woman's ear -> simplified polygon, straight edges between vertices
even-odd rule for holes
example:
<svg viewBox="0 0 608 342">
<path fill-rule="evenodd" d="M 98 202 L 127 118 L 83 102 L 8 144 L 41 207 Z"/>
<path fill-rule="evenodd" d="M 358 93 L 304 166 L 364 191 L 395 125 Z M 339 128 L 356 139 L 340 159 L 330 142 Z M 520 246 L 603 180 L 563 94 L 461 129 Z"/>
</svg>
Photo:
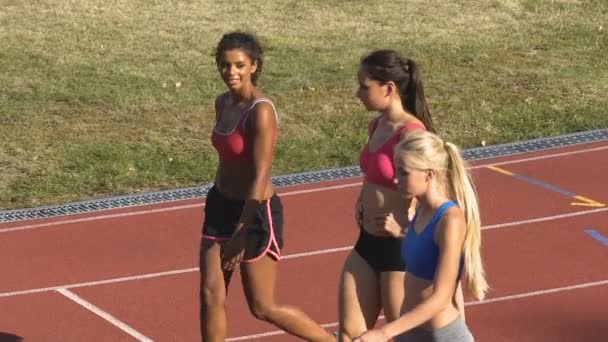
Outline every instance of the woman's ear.
<svg viewBox="0 0 608 342">
<path fill-rule="evenodd" d="M 426 171 L 426 175 L 425 180 L 428 182 L 435 178 L 436 174 L 435 170 L 429 169 L 427 170 Z"/>
<path fill-rule="evenodd" d="M 397 91 L 398 91 L 396 84 L 392 81 L 389 81 L 385 84 L 386 88 L 386 96 L 391 96 Z"/>
</svg>

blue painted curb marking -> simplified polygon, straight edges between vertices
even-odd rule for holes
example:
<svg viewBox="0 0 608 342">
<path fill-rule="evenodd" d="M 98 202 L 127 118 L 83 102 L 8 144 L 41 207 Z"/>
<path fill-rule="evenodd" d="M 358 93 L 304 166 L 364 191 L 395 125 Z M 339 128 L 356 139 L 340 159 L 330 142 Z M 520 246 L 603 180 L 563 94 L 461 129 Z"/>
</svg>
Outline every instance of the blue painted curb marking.
<svg viewBox="0 0 608 342">
<path fill-rule="evenodd" d="M 593 238 L 601 243 L 605 246 L 608 247 L 608 238 L 597 231 L 593 229 L 588 229 L 584 231 Z"/>
</svg>

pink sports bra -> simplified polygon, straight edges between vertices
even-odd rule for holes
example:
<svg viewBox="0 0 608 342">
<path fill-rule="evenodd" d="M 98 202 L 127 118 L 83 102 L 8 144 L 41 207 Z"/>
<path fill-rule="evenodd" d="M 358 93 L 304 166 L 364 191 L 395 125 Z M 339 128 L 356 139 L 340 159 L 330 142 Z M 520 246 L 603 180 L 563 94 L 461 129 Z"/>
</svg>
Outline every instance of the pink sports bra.
<svg viewBox="0 0 608 342">
<path fill-rule="evenodd" d="M 211 138 L 212 144 L 218 152 L 220 160 L 226 160 L 247 163 L 253 161 L 251 141 L 245 129 L 246 119 L 257 103 L 262 102 L 268 102 L 273 108 L 275 115 L 277 115 L 276 109 L 271 101 L 266 98 L 259 98 L 254 100 L 251 104 L 242 114 L 234 129 L 228 133 L 219 132 L 217 128 L 217 124 L 220 120 L 228 93 L 226 93 L 218 98 L 216 110 L 216 123 Z M 275 142 L 278 131 L 278 128 L 275 128 Z"/>
<path fill-rule="evenodd" d="M 396 145 L 399 141 L 404 131 L 411 129 L 416 129 L 427 130 L 423 124 L 416 122 L 412 122 L 405 125 L 401 128 L 390 138 L 374 152 L 370 151 L 369 146 L 369 139 L 360 155 L 360 167 L 365 175 L 365 180 L 375 184 L 396 190 L 398 188 L 394 182 L 395 172 L 393 162 L 393 152 Z M 370 129 L 369 136 L 370 141 L 378 125 L 380 117 L 374 120 L 373 127 Z"/>
</svg>

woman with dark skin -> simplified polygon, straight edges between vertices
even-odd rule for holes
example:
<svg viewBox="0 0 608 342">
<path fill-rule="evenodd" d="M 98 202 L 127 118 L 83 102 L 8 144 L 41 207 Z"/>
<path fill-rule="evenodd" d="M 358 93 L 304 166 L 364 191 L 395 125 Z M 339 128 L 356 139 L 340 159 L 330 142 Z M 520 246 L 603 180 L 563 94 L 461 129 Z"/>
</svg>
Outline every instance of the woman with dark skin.
<svg viewBox="0 0 608 342">
<path fill-rule="evenodd" d="M 201 295 L 201 333 L 203 341 L 224 341 L 227 333 L 227 320 L 225 308 L 225 299 L 232 273 L 236 268 L 240 268 L 245 295 L 252 314 L 257 318 L 271 323 L 290 334 L 309 341 L 333 341 L 333 337 L 298 308 L 277 304 L 274 299 L 278 260 L 281 252 L 283 219 L 281 201 L 274 191 L 271 181 L 271 171 L 278 125 L 277 113 L 272 102 L 257 88 L 257 80 L 264 64 L 261 46 L 252 34 L 233 32 L 223 36 L 216 50 L 216 62 L 221 76 L 229 91 L 216 98 L 216 122 L 212 136 L 213 145 L 218 150 L 219 164 L 214 184 L 207 197 L 200 253 Z"/>
</svg>

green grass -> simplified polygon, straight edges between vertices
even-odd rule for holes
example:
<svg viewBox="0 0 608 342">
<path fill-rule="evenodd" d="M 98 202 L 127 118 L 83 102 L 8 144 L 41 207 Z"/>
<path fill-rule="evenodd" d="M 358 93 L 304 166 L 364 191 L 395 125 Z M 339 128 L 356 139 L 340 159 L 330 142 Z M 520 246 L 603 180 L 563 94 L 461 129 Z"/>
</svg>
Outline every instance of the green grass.
<svg viewBox="0 0 608 342">
<path fill-rule="evenodd" d="M 224 90 L 211 55 L 222 33 L 237 29 L 255 31 L 267 50 L 265 70 L 260 81 L 265 92 L 276 101 L 282 119 L 274 170 L 278 174 L 355 164 L 365 137 L 369 116 L 353 96 L 356 88 L 355 74 L 360 57 L 374 48 L 396 48 L 422 65 L 427 96 L 440 133 L 464 147 L 478 146 L 482 140 L 491 144 L 608 127 L 608 3 L 602 0 L 515 0 L 399 1 L 376 3 L 362 0 L 260 1 L 229 4 L 209 1 L 110 1 L 76 0 L 32 1 L 0 0 L 0 208 L 4 209 L 42 205 L 112 195 L 197 185 L 211 181 L 218 162 L 208 139 L 213 122 L 212 104 L 215 96 Z"/>
</svg>

